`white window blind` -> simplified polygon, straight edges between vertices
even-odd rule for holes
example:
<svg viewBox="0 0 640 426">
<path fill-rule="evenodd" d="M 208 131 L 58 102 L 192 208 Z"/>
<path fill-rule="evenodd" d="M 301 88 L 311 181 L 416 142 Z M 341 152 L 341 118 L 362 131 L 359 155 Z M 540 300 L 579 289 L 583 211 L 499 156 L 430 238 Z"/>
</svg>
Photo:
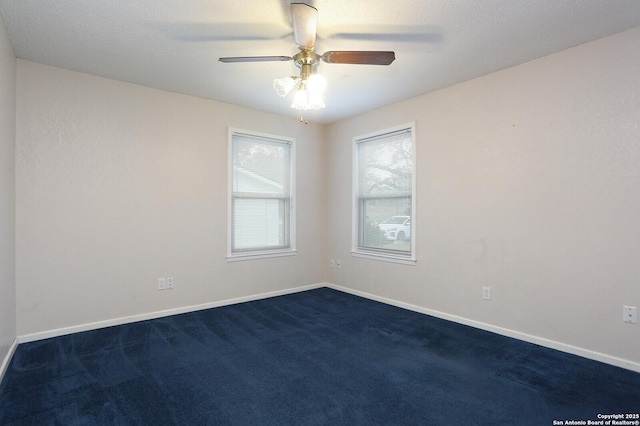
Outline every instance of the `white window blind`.
<svg viewBox="0 0 640 426">
<path fill-rule="evenodd" d="M 354 252 L 381 256 L 389 258 L 414 259 L 414 235 L 413 218 L 415 201 L 414 192 L 414 156 L 413 125 L 405 127 L 389 130 L 355 139 L 354 150 L 355 165 L 354 170 Z"/>
<path fill-rule="evenodd" d="M 292 230 L 294 206 L 292 197 L 293 175 L 293 140 L 234 130 L 231 133 L 230 165 L 231 175 L 230 206 L 230 255 L 266 254 L 293 250 L 293 234 Z"/>
</svg>

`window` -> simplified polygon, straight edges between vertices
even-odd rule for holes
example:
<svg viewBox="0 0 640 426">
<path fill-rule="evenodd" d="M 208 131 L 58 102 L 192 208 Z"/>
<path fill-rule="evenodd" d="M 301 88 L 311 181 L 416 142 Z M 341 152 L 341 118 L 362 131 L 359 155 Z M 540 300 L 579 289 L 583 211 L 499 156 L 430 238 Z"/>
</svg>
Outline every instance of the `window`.
<svg viewBox="0 0 640 426">
<path fill-rule="evenodd" d="M 229 171 L 230 175 L 229 228 L 229 260 L 239 260 L 249 258 L 287 255 L 295 253 L 295 205 L 293 197 L 293 177 L 295 148 L 294 140 L 285 138 L 230 129 L 230 162 Z"/>
<path fill-rule="evenodd" d="M 415 217 L 414 142 L 414 124 L 404 126 L 354 138 L 354 181 L 353 254 L 357 256 L 368 257 L 404 263 L 415 263 Z"/>
</svg>

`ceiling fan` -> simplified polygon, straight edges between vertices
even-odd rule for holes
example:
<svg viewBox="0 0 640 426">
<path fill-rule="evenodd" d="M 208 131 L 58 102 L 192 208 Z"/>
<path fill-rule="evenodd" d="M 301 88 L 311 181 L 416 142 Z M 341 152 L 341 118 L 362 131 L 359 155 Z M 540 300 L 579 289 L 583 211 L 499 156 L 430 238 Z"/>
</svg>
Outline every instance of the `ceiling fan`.
<svg viewBox="0 0 640 426">
<path fill-rule="evenodd" d="M 395 53 L 391 51 L 328 51 L 320 55 L 314 51 L 315 47 L 317 20 L 317 9 L 304 3 L 290 3 L 294 39 L 300 52 L 293 56 L 261 56 L 239 57 L 222 57 L 218 60 L 225 63 L 252 62 L 285 61 L 293 60 L 300 71 L 300 76 L 285 77 L 274 81 L 274 88 L 279 95 L 283 97 L 300 81 L 293 103 L 292 108 L 305 110 L 323 108 L 322 94 L 326 86 L 326 81 L 316 72 L 320 61 L 333 64 L 390 65 L 395 59 Z"/>
</svg>

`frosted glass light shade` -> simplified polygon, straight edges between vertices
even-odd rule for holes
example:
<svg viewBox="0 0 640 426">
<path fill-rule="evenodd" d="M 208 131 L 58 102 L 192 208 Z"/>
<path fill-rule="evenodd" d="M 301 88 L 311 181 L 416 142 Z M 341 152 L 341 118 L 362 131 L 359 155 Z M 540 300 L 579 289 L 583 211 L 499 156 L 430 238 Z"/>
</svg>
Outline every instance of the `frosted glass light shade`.
<svg viewBox="0 0 640 426">
<path fill-rule="evenodd" d="M 274 89 L 279 96 L 284 97 L 289 93 L 296 83 L 296 79 L 292 77 L 285 77 L 283 78 L 275 79 L 273 83 Z"/>
<path fill-rule="evenodd" d="M 308 79 L 307 85 L 307 89 L 311 92 L 316 93 L 324 93 L 325 89 L 326 89 L 327 83 L 326 79 L 321 75 L 317 74 L 312 74 Z"/>
<path fill-rule="evenodd" d="M 303 82 L 295 93 L 294 99 L 291 107 L 295 109 L 305 110 L 309 108 L 307 107 L 308 103 L 308 94 L 304 83 Z"/>
<path fill-rule="evenodd" d="M 321 92 L 313 92 L 309 91 L 308 96 L 307 109 L 320 109 L 325 107 L 322 94 Z"/>
<path fill-rule="evenodd" d="M 323 93 L 326 88 L 326 79 L 320 75 L 316 74 L 312 74 L 307 80 L 303 80 L 295 94 L 293 102 L 291 106 L 292 108 L 301 110 L 318 109 L 324 108 L 325 106 L 323 99 Z"/>
</svg>

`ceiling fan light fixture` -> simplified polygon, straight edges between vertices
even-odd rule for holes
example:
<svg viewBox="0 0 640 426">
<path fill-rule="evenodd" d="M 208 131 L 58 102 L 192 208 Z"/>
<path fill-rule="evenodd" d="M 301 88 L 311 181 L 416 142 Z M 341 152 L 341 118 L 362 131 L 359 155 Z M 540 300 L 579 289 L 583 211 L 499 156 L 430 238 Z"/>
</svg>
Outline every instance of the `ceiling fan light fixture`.
<svg viewBox="0 0 640 426">
<path fill-rule="evenodd" d="M 298 77 L 289 76 L 291 77 L 287 77 L 276 79 L 274 79 L 273 86 L 277 94 L 281 97 L 285 97 L 291 90 L 294 86 L 298 78 Z"/>
</svg>

